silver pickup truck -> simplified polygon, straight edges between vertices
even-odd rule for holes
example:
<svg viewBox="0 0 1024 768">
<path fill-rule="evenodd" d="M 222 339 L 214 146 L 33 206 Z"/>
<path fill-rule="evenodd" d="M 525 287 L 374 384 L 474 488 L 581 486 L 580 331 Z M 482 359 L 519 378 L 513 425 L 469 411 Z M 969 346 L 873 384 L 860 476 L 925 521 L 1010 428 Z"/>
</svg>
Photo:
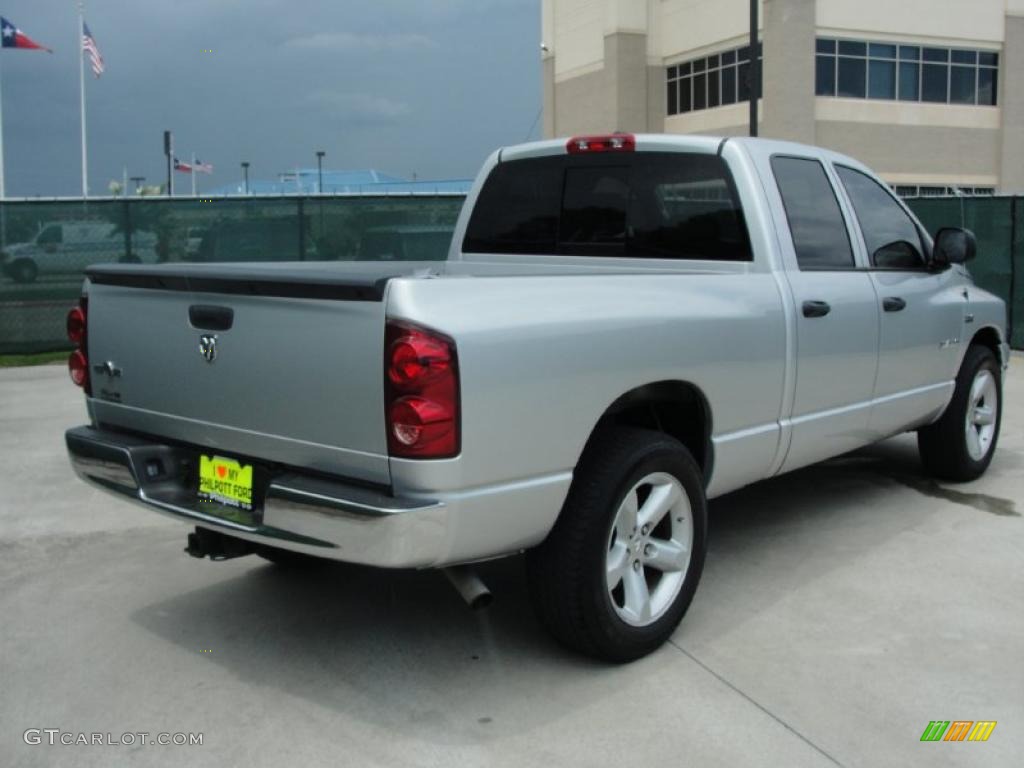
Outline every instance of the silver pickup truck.
<svg viewBox="0 0 1024 768">
<path fill-rule="evenodd" d="M 540 619 L 562 643 L 592 656 L 622 661 L 646 654 L 670 637 L 694 596 L 706 551 L 706 498 L 915 429 L 925 470 L 948 481 L 970 481 L 986 470 L 998 440 L 1003 372 L 1008 362 L 1004 302 L 975 286 L 963 263 L 974 255 L 974 236 L 962 229 L 943 229 L 933 239 L 883 182 L 857 161 L 810 146 L 751 139 L 614 134 L 528 144 L 499 150 L 488 159 L 467 199 L 445 262 L 275 263 L 92 267 L 81 300 L 68 316 L 72 378 L 85 392 L 90 423 L 65 434 L 71 462 L 83 480 L 193 525 L 187 552 L 217 559 L 255 552 L 281 564 L 316 556 L 389 568 L 441 568 L 471 603 L 489 597 L 472 563 L 526 551 L 530 588 Z"/>
</svg>

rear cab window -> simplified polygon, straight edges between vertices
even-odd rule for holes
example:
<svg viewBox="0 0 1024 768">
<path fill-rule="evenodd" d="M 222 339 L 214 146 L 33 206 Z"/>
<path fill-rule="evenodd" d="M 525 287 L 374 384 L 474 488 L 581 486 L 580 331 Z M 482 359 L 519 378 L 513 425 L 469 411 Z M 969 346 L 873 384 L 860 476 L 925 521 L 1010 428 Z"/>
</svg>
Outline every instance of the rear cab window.
<svg viewBox="0 0 1024 768">
<path fill-rule="evenodd" d="M 640 152 L 545 156 L 498 163 L 485 182 L 472 213 L 462 247 L 465 253 L 590 256 L 731 261 L 748 261 L 752 258 L 748 232 L 734 183 L 726 163 L 717 155 L 665 152 Z"/>
</svg>

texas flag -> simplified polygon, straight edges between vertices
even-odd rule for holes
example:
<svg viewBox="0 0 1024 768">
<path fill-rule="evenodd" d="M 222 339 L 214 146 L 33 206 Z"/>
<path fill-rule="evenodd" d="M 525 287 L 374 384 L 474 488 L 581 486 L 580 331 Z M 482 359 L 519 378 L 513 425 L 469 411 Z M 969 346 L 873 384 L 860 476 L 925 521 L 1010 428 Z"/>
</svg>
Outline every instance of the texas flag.
<svg viewBox="0 0 1024 768">
<path fill-rule="evenodd" d="M 0 17 L 0 41 L 2 41 L 2 48 L 38 49 L 52 53 L 52 50 L 37 43 L 27 36 L 19 29 L 5 18 Z"/>
</svg>

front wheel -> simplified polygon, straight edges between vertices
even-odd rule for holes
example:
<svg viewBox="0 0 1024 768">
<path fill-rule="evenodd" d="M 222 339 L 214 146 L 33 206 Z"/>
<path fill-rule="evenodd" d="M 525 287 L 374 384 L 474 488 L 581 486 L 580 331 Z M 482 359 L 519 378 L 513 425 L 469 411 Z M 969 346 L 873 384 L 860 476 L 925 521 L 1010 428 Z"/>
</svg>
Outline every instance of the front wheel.
<svg viewBox="0 0 1024 768">
<path fill-rule="evenodd" d="M 985 347 L 973 345 L 968 350 L 956 380 L 954 394 L 943 416 L 936 423 L 918 430 L 918 445 L 923 465 L 928 472 L 937 478 L 958 482 L 974 480 L 983 474 L 990 463 L 997 444 L 1001 419 L 1001 378 L 999 364 L 993 352 Z"/>
<path fill-rule="evenodd" d="M 677 627 L 692 600 L 701 575 L 706 548 L 706 504 L 701 473 L 687 449 L 675 439 L 658 432 L 628 428 L 609 428 L 596 436 L 581 460 L 561 514 L 548 539 L 528 555 L 530 590 L 540 620 L 557 639 L 570 648 L 604 660 L 623 662 L 642 657 L 662 645 Z"/>
</svg>

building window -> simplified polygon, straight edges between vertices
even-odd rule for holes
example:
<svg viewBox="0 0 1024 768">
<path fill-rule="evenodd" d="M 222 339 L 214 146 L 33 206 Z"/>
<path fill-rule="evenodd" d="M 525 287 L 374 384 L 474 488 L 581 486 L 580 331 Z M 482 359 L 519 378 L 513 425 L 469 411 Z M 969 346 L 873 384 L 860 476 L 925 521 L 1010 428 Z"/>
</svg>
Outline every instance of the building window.
<svg viewBox="0 0 1024 768">
<path fill-rule="evenodd" d="M 667 68 L 667 115 L 673 115 L 749 101 L 750 97 L 750 48 L 747 46 L 684 62 Z M 758 50 L 759 62 L 763 55 L 760 44 Z M 760 98 L 761 89 L 758 81 L 757 92 Z"/>
<path fill-rule="evenodd" d="M 820 38 L 816 42 L 816 96 L 911 101 L 946 104 L 995 106 L 997 102 L 998 52 L 929 47 L 888 43 Z"/>
</svg>

